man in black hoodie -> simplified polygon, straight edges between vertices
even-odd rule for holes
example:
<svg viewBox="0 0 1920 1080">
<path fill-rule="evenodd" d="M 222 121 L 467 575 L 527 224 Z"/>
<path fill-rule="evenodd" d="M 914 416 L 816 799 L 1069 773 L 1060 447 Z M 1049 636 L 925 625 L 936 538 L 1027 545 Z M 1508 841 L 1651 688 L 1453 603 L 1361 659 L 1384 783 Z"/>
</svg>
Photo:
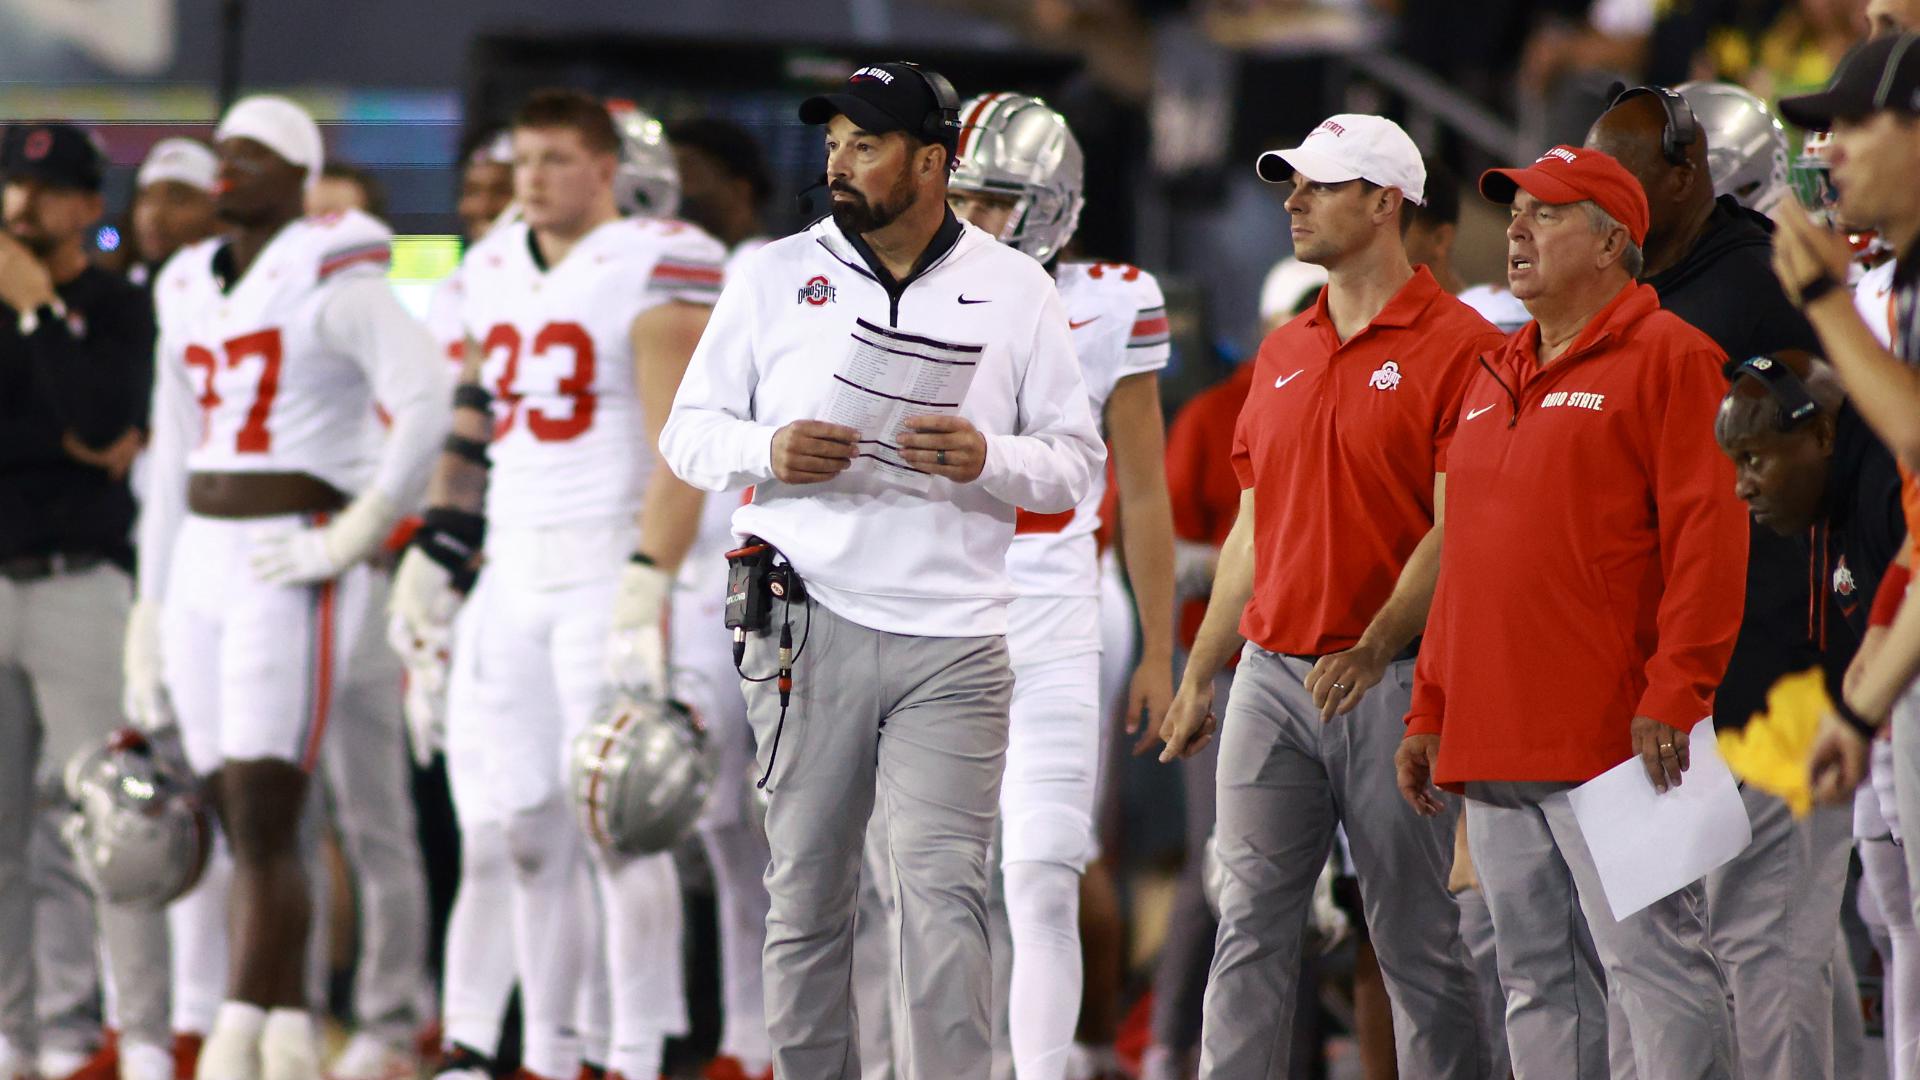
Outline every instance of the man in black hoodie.
<svg viewBox="0 0 1920 1080">
<path fill-rule="evenodd" d="M 1832 1076 L 1832 928 L 1837 922 L 1845 874 L 1849 818 L 1826 809 L 1797 824 L 1783 801 L 1747 786 L 1743 792 L 1755 839 L 1740 856 L 1708 877 L 1710 943 L 1726 971 L 1734 994 L 1736 1036 L 1744 1075 L 1750 1080 Z M 1727 354 L 1729 376 L 1747 359 L 1788 350 L 1818 351 L 1817 338 L 1772 275 L 1770 222 L 1728 198 L 1715 199 L 1707 162 L 1707 139 L 1682 96 L 1664 87 L 1636 87 L 1620 94 L 1590 130 L 1585 144 L 1613 155 L 1640 180 L 1647 193 L 1651 216 L 1641 280 L 1656 287 L 1664 306 L 1713 338 Z M 1739 728 L 1764 705 L 1765 693 L 1779 677 L 1817 664 L 1820 655 L 1809 624 L 1808 541 L 1804 535 L 1784 536 L 1755 523 L 1751 531 L 1745 613 L 1731 662 L 1714 701 L 1717 729 Z M 1811 956 L 1815 930 L 1824 935 Z"/>
</svg>

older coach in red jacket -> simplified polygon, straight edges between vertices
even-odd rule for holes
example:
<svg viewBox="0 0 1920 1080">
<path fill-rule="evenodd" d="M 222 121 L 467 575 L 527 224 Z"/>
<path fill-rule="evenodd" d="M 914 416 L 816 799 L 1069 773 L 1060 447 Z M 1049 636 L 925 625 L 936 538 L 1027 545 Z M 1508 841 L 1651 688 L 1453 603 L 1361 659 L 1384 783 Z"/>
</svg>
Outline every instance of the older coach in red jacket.
<svg viewBox="0 0 1920 1080">
<path fill-rule="evenodd" d="M 1620 164 L 1600 151 L 1556 146 L 1527 169 L 1491 170 L 1480 179 L 1483 196 L 1510 205 L 1509 285 L 1535 317 L 1482 362 L 1464 397 L 1451 453 L 1441 570 L 1398 763 L 1402 793 L 1423 814 L 1440 810 L 1431 782 L 1467 795 L 1469 845 L 1491 912 L 1516 1077 L 1608 1076 L 1606 982 L 1618 982 L 1640 1080 L 1731 1076 L 1732 1062 L 1725 984 L 1706 945 L 1696 885 L 1621 921 L 1614 920 L 1564 791 L 1638 754 L 1661 792 L 1683 782 L 1689 730 L 1708 715 L 1741 621 L 1747 522 L 1731 491 L 1732 469 L 1713 441 L 1713 418 L 1724 387 L 1720 350 L 1707 336 L 1661 308 L 1654 288 L 1634 283 L 1649 216 L 1643 188 Z"/>
</svg>

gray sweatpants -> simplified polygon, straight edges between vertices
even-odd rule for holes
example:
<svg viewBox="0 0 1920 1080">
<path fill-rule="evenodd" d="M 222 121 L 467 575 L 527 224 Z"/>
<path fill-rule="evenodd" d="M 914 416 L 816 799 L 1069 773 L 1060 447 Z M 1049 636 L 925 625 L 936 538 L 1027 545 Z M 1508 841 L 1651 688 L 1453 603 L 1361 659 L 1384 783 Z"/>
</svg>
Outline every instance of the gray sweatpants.
<svg viewBox="0 0 1920 1080">
<path fill-rule="evenodd" d="M 1226 872 L 1221 892 L 1221 920 L 1205 999 L 1200 1076 L 1253 1079 L 1285 1072 L 1291 1042 L 1303 932 L 1314 885 L 1328 857 L 1336 824 L 1344 823 L 1361 888 L 1364 912 L 1391 1001 L 1402 1076 L 1479 1078 L 1486 1065 L 1475 1009 L 1475 980 L 1458 930 L 1459 910 L 1447 890 L 1458 801 L 1434 819 L 1416 815 L 1396 792 L 1394 761 L 1411 695 L 1414 661 L 1395 662 L 1354 711 L 1323 724 L 1302 682 L 1312 665 L 1248 645 L 1243 653 L 1221 729 L 1217 773 L 1217 850 Z"/>
<path fill-rule="evenodd" d="M 131 582 L 121 570 L 103 563 L 88 570 L 22 583 L 0 578 L 0 943 L 0 1034 L 22 1053 L 41 1048 L 84 1051 L 98 1041 L 100 1019 L 93 1002 L 95 950 L 65 940 L 35 948 L 35 889 L 42 891 L 43 929 L 59 926 L 92 935 L 91 923 L 61 917 L 61 912 L 94 911 L 107 959 L 117 1016 L 111 1018 L 123 1040 L 169 1046 L 166 925 L 163 912 L 97 904 L 76 877 L 64 845 L 53 840 L 65 811 L 60 776 L 68 760 L 121 725 L 121 644 L 131 600 Z M 35 957 L 54 968 L 35 972 Z"/>
<path fill-rule="evenodd" d="M 358 946 L 353 989 L 353 1018 L 359 1029 L 398 1045 L 408 1045 L 432 1000 L 427 968 L 428 904 L 424 865 L 419 845 L 402 716 L 403 668 L 385 638 L 384 619 L 370 618 L 364 621 L 320 752 L 326 803 L 352 873 L 357 910 Z M 370 575 L 369 611 L 384 611 L 390 576 L 383 572 Z"/>
<path fill-rule="evenodd" d="M 1798 823 L 1784 802 L 1749 785 L 1741 791 L 1753 829 L 1753 841 L 1740 855 L 1705 878 L 1709 943 L 1732 989 L 1736 1039 L 1743 1080 L 1810 1080 L 1833 1076 L 1833 993 L 1831 963 L 1851 849 L 1851 806 L 1818 808 Z"/>
<path fill-rule="evenodd" d="M 1497 962 L 1507 1002 L 1507 1034 L 1517 1080 L 1602 1080 L 1609 1076 L 1607 1004 L 1608 984 L 1616 986 L 1631 1032 L 1632 1056 L 1640 1080 L 1721 1080 L 1735 1075 L 1727 984 L 1707 944 L 1703 886 L 1695 884 L 1619 922 L 1612 917 L 1596 869 L 1561 785 L 1489 784 L 1468 786 L 1474 804 L 1467 816 L 1470 851 L 1493 922 Z"/>
<path fill-rule="evenodd" d="M 905 1080 L 985 1078 L 989 1068 L 990 963 L 986 935 L 987 852 L 996 816 L 1008 735 L 1012 677 L 1004 638 L 938 638 L 889 634 L 857 625 L 812 600 L 794 614 L 794 640 L 806 643 L 794 665 L 794 685 L 770 782 L 766 829 L 772 858 L 766 877 L 771 902 L 764 959 L 767 1017 L 776 1073 L 784 1080 L 853 1080 L 860 1073 L 851 992 L 853 923 L 868 818 L 877 811 L 887 818 L 886 862 L 897 907 L 895 948 L 901 981 L 903 1026 L 894 1031 L 896 1055 Z M 775 752 L 781 705 L 772 681 L 744 684 L 762 770 Z M 752 637 L 742 669 L 751 676 L 771 673 L 777 666 L 777 632 Z"/>
</svg>

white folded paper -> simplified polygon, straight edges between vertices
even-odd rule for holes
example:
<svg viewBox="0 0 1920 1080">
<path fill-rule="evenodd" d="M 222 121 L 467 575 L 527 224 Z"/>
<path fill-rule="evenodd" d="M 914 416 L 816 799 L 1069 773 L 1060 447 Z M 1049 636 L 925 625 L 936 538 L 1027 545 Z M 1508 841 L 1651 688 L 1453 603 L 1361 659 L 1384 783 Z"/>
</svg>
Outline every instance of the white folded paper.
<svg viewBox="0 0 1920 1080">
<path fill-rule="evenodd" d="M 860 441 L 855 468 L 876 468 L 893 480 L 922 492 L 931 486 L 932 477 L 906 462 L 898 451 L 906 420 L 916 416 L 957 413 L 973 380 L 984 346 L 946 342 L 878 326 L 857 319 L 849 352 L 834 376 L 834 387 L 822 420 L 857 429 Z"/>
<path fill-rule="evenodd" d="M 1698 722 L 1690 736 L 1690 762 L 1682 783 L 1663 794 L 1656 791 L 1638 755 L 1566 793 L 1600 876 L 1613 917 L 1620 921 L 1698 880 L 1739 854 L 1752 839 L 1751 825 L 1734 779 L 1719 752 L 1711 719 Z"/>
</svg>

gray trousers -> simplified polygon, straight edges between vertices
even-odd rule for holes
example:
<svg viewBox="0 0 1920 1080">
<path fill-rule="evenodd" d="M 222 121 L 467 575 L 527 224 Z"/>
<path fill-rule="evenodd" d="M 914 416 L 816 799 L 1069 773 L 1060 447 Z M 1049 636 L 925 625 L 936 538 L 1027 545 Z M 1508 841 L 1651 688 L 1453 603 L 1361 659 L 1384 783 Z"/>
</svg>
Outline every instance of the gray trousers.
<svg viewBox="0 0 1920 1080">
<path fill-rule="evenodd" d="M 358 946 L 353 991 L 353 1017 L 359 1029 L 400 1045 L 409 1045 L 432 993 L 427 970 L 428 906 L 424 866 L 419 844 L 402 716 L 403 668 L 385 638 L 384 618 L 365 619 L 320 752 L 326 803 L 352 873 L 357 912 Z M 384 572 L 371 575 L 368 611 L 384 611 L 390 579 Z"/>
<path fill-rule="evenodd" d="M 1504 996 L 1501 989 L 1495 951 L 1493 924 L 1484 896 L 1478 888 L 1468 888 L 1454 894 L 1460 910 L 1460 926 L 1462 938 L 1474 965 L 1478 994 L 1477 1002 L 1483 1031 L 1487 1036 L 1487 1047 L 1490 1057 L 1488 1077 L 1506 1078 L 1512 1070 L 1506 1036 Z"/>
<path fill-rule="evenodd" d="M 897 907 L 895 941 L 904 1024 L 894 1032 L 896 1054 L 905 1080 L 985 1078 L 989 1067 L 990 962 L 986 932 L 987 852 L 995 821 L 1008 736 L 1012 676 L 1004 639 L 909 637 L 863 628 L 813 601 L 794 613 L 796 642 L 804 636 L 769 793 L 766 827 L 772 858 L 766 877 L 771 902 L 764 959 L 767 1019 L 776 1073 L 784 1080 L 853 1080 L 859 1072 L 851 982 L 854 917 L 868 818 L 877 811 L 887 819 L 886 864 Z M 744 685 L 762 770 L 774 754 L 781 707 L 773 681 Z M 777 633 L 760 633 L 750 639 L 743 668 L 750 676 L 771 673 L 777 666 Z"/>
<path fill-rule="evenodd" d="M 1709 943 L 1732 989 L 1736 1040 L 1743 1080 L 1809 1080 L 1833 1076 L 1834 1047 L 1832 961 L 1851 848 L 1851 806 L 1819 808 L 1797 823 L 1783 801 L 1748 785 L 1741 792 L 1753 829 L 1753 841 L 1740 855 L 1705 878 Z"/>
<path fill-rule="evenodd" d="M 1619 922 L 1612 918 L 1593 862 L 1567 799 L 1542 785 L 1497 784 L 1469 787 L 1475 802 L 1467 816 L 1470 851 L 1493 922 L 1497 962 L 1507 1002 L 1506 1025 L 1514 1075 L 1520 1080 L 1599 1080 L 1608 1076 L 1608 986 L 1616 990 L 1631 1031 L 1632 1057 L 1640 1080 L 1700 1080 L 1735 1076 L 1727 984 L 1707 944 L 1703 887 L 1697 883 Z"/>
<path fill-rule="evenodd" d="M 1458 801 L 1436 818 L 1419 817 L 1398 796 L 1393 761 L 1411 694 L 1412 660 L 1394 663 L 1353 712 L 1323 724 L 1302 682 L 1312 665 L 1249 645 L 1243 653 L 1221 729 L 1217 774 L 1217 850 L 1226 872 L 1221 893 L 1221 920 L 1205 999 L 1200 1076 L 1258 1079 L 1286 1071 L 1298 988 L 1301 943 L 1314 884 L 1327 860 L 1336 824 L 1344 823 L 1361 888 L 1363 908 L 1388 991 L 1402 1076 L 1476 1078 L 1486 1065 L 1475 1009 L 1475 982 L 1458 930 L 1459 910 L 1447 890 Z"/>
<path fill-rule="evenodd" d="M 60 775 L 68 760 L 121 726 L 121 643 L 131 599 L 131 584 L 122 570 L 106 565 L 21 584 L 0 578 L 0 944 L 0 1035 L 24 1054 L 40 1049 L 84 1050 L 99 1040 L 94 919 L 106 957 L 117 1016 L 108 1017 L 124 1040 L 169 1046 L 166 925 L 163 912 L 93 903 L 56 831 L 65 812 Z M 41 932 L 57 936 L 36 945 L 36 922 Z"/>
</svg>

